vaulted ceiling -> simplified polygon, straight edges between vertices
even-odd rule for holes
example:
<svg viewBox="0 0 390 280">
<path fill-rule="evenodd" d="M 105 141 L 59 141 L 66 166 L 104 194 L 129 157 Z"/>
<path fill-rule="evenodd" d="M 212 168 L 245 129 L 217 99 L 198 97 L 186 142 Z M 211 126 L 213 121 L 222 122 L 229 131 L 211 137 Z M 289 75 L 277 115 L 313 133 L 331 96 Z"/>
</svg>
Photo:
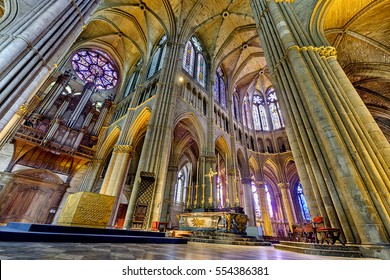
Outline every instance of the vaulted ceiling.
<svg viewBox="0 0 390 280">
<path fill-rule="evenodd" d="M 77 44 L 93 41 L 107 46 L 111 46 L 122 63 L 125 73 L 142 57 L 146 61 L 151 56 L 153 49 L 164 33 L 169 37 L 184 43 L 194 34 L 200 39 L 207 54 L 211 69 L 215 70 L 218 66 L 222 66 L 226 76 L 229 80 L 228 85 L 238 85 L 241 91 L 245 93 L 250 86 L 256 86 L 260 71 L 266 67 L 266 63 L 256 29 L 255 23 L 252 14 L 249 0 L 216 0 L 212 1 L 196 0 L 164 0 L 160 1 L 148 0 L 141 2 L 137 0 L 114 0 L 112 1 L 104 1 L 85 30 L 78 39 Z M 269 79 L 263 77 L 263 84 L 270 85 Z"/>
</svg>

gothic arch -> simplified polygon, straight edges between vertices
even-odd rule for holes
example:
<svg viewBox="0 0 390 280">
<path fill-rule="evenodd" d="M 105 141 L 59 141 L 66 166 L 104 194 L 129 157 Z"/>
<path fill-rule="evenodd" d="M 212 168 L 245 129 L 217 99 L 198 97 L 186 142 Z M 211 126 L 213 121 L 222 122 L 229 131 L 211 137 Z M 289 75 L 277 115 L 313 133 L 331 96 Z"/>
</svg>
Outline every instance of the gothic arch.
<svg viewBox="0 0 390 280">
<path fill-rule="evenodd" d="M 296 166 L 295 162 L 292 157 L 287 157 L 284 163 L 284 168 L 286 176 L 287 181 L 291 187 L 291 188 L 297 185 L 299 181 L 300 180 L 298 175 Z"/>
<path fill-rule="evenodd" d="M 135 143 L 146 131 L 148 124 L 150 120 L 151 110 L 149 107 L 145 107 L 138 115 L 137 118 L 133 121 L 131 126 L 129 130 L 126 135 L 126 143 Z"/>
<path fill-rule="evenodd" d="M 281 182 L 280 179 L 280 173 L 276 163 L 270 159 L 267 159 L 264 163 L 263 165 L 264 179 L 276 192 L 277 188 L 277 184 Z"/>
<path fill-rule="evenodd" d="M 224 136 L 220 136 L 216 139 L 215 144 L 215 146 L 217 150 L 221 153 L 224 158 L 225 158 L 225 155 L 230 156 L 230 149 L 228 143 L 225 138 Z"/>
<path fill-rule="evenodd" d="M 254 157 L 255 156 L 250 156 L 249 161 L 249 167 L 252 172 L 254 176 L 257 181 L 261 180 L 260 175 L 260 169 L 259 165 Z"/>
<path fill-rule="evenodd" d="M 200 149 L 201 150 L 205 147 L 206 143 L 205 135 L 203 126 L 202 125 L 196 115 L 193 113 L 186 112 L 177 116 L 174 122 L 174 125 L 175 129 L 180 122 L 184 124 L 186 124 L 187 129 L 190 131 L 194 138 Z"/>
<path fill-rule="evenodd" d="M 116 126 L 110 133 L 106 138 L 101 148 L 97 150 L 96 158 L 99 159 L 103 160 L 108 156 L 111 151 L 113 147 L 116 143 L 119 137 L 121 131 L 119 127 L 120 126 Z"/>
</svg>

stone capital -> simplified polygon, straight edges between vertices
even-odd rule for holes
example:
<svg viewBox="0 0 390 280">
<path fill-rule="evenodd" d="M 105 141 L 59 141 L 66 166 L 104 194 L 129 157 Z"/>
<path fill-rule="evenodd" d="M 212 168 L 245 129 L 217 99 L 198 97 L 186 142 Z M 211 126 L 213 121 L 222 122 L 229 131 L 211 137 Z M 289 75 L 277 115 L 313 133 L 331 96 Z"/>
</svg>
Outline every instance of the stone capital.
<svg viewBox="0 0 390 280">
<path fill-rule="evenodd" d="M 118 153 L 122 153 L 120 154 L 126 153 L 131 154 L 132 150 L 133 152 L 133 147 L 130 145 L 116 145 L 113 152 Z"/>
<path fill-rule="evenodd" d="M 278 187 L 281 189 L 288 189 L 289 187 L 289 183 L 278 183 Z"/>
</svg>

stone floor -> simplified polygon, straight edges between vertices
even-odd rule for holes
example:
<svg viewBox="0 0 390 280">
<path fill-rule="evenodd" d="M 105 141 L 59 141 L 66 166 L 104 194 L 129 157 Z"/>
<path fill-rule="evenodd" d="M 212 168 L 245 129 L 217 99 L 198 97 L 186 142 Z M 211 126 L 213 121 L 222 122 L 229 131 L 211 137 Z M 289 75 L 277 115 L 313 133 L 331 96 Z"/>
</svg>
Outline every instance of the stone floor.
<svg viewBox="0 0 390 280">
<path fill-rule="evenodd" d="M 273 249 L 273 247 L 253 246 L 221 245 L 189 242 L 188 244 L 161 244 L 97 243 L 61 243 L 19 242 L 0 242 L 0 260 L 354 260 L 350 258 L 331 257 L 310 255 Z"/>
</svg>

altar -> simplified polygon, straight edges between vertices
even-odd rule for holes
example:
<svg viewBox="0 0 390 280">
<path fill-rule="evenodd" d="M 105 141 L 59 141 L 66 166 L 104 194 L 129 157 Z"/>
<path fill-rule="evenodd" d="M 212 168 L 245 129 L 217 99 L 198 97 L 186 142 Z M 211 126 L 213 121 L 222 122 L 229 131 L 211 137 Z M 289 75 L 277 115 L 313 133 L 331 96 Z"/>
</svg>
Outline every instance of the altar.
<svg viewBox="0 0 390 280">
<path fill-rule="evenodd" d="M 179 230 L 194 231 L 217 232 L 232 233 L 241 234 L 245 234 L 248 220 L 248 216 L 243 213 L 225 212 L 193 212 L 189 213 L 180 213 L 176 215 L 179 221 Z"/>
</svg>

